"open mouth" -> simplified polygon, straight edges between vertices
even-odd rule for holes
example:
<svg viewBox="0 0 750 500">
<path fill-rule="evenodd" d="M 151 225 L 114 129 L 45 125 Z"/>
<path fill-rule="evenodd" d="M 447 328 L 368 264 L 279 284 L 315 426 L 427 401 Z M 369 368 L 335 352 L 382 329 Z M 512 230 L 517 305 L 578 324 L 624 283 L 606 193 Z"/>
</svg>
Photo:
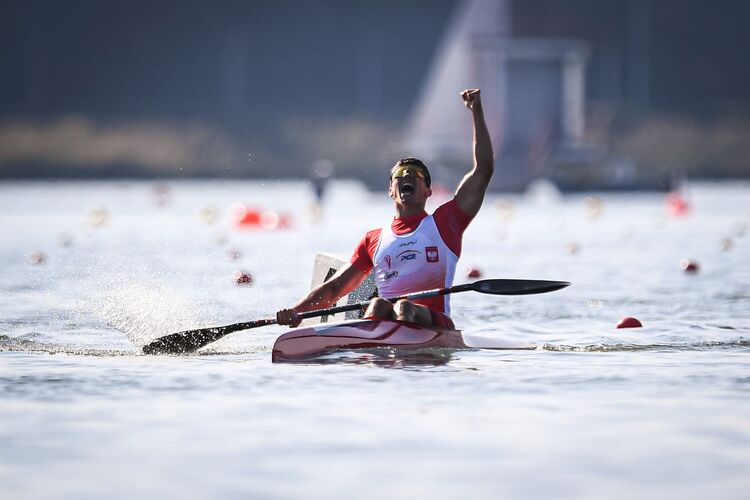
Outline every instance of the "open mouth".
<svg viewBox="0 0 750 500">
<path fill-rule="evenodd" d="M 400 191 L 402 195 L 410 195 L 414 193 L 414 188 L 411 184 L 407 183 L 405 183 L 401 185 Z"/>
</svg>

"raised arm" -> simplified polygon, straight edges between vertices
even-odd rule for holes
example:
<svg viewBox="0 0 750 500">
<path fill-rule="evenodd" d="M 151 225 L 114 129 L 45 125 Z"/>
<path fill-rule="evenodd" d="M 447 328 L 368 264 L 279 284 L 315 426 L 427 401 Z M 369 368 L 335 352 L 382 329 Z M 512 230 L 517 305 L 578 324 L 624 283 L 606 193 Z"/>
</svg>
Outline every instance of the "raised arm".
<svg viewBox="0 0 750 500">
<path fill-rule="evenodd" d="M 297 326 L 301 321 L 297 313 L 318 309 L 330 307 L 334 305 L 340 298 L 349 293 L 356 288 L 363 282 L 367 275 L 363 273 L 357 268 L 347 263 L 333 276 L 330 279 L 311 291 L 306 297 L 289 309 L 284 309 L 277 312 L 277 323 L 284 325 Z"/>
<path fill-rule="evenodd" d="M 490 135 L 485 122 L 479 89 L 467 89 L 462 92 L 461 96 L 465 104 L 472 114 L 473 122 L 473 167 L 461 180 L 455 194 L 456 201 L 465 212 L 472 217 L 476 215 L 481 207 L 485 194 L 494 171 L 494 153 Z"/>
</svg>

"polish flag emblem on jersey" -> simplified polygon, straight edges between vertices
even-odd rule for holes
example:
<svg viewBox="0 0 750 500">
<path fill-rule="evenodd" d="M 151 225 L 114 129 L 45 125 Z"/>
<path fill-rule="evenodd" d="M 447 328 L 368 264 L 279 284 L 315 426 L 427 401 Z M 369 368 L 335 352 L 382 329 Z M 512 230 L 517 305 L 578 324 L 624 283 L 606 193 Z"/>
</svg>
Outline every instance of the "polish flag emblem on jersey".
<svg viewBox="0 0 750 500">
<path fill-rule="evenodd" d="M 427 246 L 429 247 L 425 247 L 426 259 L 426 261 L 430 263 L 439 262 L 439 257 L 438 248 L 435 246 Z"/>
</svg>

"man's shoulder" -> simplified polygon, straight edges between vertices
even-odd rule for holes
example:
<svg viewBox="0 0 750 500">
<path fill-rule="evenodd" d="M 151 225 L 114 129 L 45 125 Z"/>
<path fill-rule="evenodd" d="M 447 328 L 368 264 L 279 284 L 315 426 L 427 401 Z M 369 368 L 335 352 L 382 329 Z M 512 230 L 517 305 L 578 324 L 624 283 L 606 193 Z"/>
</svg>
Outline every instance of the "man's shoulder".
<svg viewBox="0 0 750 500">
<path fill-rule="evenodd" d="M 454 197 L 439 206 L 432 214 L 436 219 L 448 218 L 452 219 L 456 219 L 467 224 L 473 219 L 473 218 L 462 209 Z"/>
<path fill-rule="evenodd" d="M 463 233 L 469 225 L 473 218 L 462 209 L 455 198 L 437 208 L 433 214 L 436 227 L 443 240 L 449 248 L 456 256 L 460 256 L 461 252 L 461 241 Z"/>
<path fill-rule="evenodd" d="M 365 235 L 364 239 L 369 240 L 377 238 L 379 238 L 382 232 L 382 228 L 378 227 L 380 228 L 376 228 L 368 230 L 365 234 Z"/>
<path fill-rule="evenodd" d="M 374 245 L 378 243 L 382 232 L 382 228 L 376 228 L 374 229 L 368 230 L 360 240 L 358 246 L 362 246 L 367 248 L 372 249 Z"/>
</svg>

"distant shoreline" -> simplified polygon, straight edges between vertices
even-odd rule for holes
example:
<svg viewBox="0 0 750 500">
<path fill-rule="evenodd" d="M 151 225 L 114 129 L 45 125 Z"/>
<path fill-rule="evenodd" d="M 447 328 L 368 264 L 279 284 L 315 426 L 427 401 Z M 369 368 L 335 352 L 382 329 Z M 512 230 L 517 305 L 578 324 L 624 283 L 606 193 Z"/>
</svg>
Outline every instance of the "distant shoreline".
<svg viewBox="0 0 750 500">
<path fill-rule="evenodd" d="M 123 173 L 116 175 L 77 175 L 73 172 L 64 176 L 54 175 L 15 176 L 0 175 L 0 184 L 51 183 L 67 183 L 128 182 L 161 184 L 197 181 L 234 182 L 309 182 L 309 178 L 297 176 L 274 177 L 231 175 L 222 176 L 204 175 L 166 175 L 134 174 L 130 175 Z M 562 193 L 570 194 L 592 192 L 624 193 L 631 192 L 666 192 L 671 190 L 667 186 L 644 183 L 626 186 L 600 185 L 595 184 L 576 186 L 559 185 L 547 179 L 538 179 L 528 187 L 532 190 L 543 184 Z M 750 186 L 750 177 L 715 177 L 707 177 L 691 178 L 686 180 L 686 185 L 696 184 L 700 185 L 746 183 Z M 383 188 L 382 183 L 352 176 L 339 176 L 330 181 L 359 182 L 369 190 L 376 191 Z M 491 192 L 496 193 L 517 194 L 529 190 L 507 189 L 499 188 Z"/>
</svg>

